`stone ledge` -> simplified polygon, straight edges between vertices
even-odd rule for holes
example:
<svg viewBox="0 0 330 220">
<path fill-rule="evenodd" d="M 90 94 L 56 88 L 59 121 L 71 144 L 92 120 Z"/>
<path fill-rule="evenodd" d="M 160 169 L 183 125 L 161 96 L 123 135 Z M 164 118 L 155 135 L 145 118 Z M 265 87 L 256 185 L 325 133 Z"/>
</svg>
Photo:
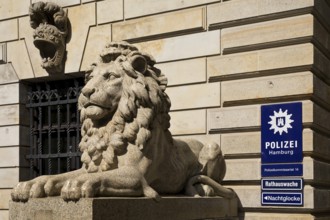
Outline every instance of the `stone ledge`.
<svg viewBox="0 0 330 220">
<path fill-rule="evenodd" d="M 37 220 L 46 219 L 59 220 L 68 219 L 72 220 L 76 219 L 83 220 L 91 219 L 95 220 L 108 219 L 118 219 L 122 220 L 127 219 L 141 219 L 146 220 L 150 219 L 154 220 L 169 219 L 224 219 L 228 220 L 233 219 L 237 219 L 237 199 L 226 199 L 218 197 L 201 198 L 185 197 L 164 197 L 158 202 L 148 198 L 123 198 L 119 197 L 111 198 L 98 198 L 82 199 L 77 202 L 65 202 L 59 197 L 49 197 L 51 198 L 31 199 L 26 203 L 22 203 L 10 202 L 9 207 L 9 219 L 14 220 Z"/>
</svg>

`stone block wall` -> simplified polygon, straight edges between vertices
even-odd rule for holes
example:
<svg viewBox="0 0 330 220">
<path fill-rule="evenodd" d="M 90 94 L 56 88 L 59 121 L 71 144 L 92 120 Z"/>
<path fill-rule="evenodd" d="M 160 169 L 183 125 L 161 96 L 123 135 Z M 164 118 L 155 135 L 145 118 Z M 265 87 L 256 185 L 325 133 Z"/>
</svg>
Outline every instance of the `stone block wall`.
<svg viewBox="0 0 330 220">
<path fill-rule="evenodd" d="M 50 76 L 40 65 L 41 58 L 37 49 L 33 44 L 32 29 L 29 24 L 28 7 L 37 0 L 0 0 L 0 139 L 0 219 L 8 219 L 8 201 L 10 197 L 10 190 L 17 182 L 25 179 L 28 173 L 28 164 L 24 157 L 28 150 L 29 143 L 27 138 L 29 133 L 25 104 L 26 90 L 25 81 L 70 78 L 83 71 L 96 59 L 99 52 L 106 42 L 112 40 L 126 40 L 137 45 L 141 49 L 153 55 L 157 61 L 157 66 L 167 75 L 169 82 L 167 92 L 172 101 L 171 120 L 171 133 L 180 138 L 193 137 L 205 142 L 214 141 L 220 144 L 226 159 L 227 173 L 223 184 L 234 189 L 239 197 L 242 206 L 241 211 L 241 219 L 313 219 L 322 220 L 330 218 L 330 76 L 330 1 L 324 0 L 132 0 L 52 0 L 67 10 L 72 27 L 72 37 L 67 46 L 68 51 L 64 74 Z M 262 207 L 260 200 L 260 104 L 302 101 L 303 108 L 304 191 L 304 206 L 295 208 L 279 207 Z"/>
</svg>

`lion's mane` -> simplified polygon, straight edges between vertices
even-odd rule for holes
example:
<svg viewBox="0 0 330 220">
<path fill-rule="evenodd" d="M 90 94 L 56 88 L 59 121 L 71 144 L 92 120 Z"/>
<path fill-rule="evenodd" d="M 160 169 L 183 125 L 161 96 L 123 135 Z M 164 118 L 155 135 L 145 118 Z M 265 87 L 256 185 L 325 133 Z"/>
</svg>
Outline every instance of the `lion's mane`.
<svg viewBox="0 0 330 220">
<path fill-rule="evenodd" d="M 129 144 L 137 146 L 142 152 L 151 137 L 153 125 L 157 122 L 171 141 L 172 139 L 171 135 L 168 129 L 170 126 L 170 117 L 168 113 L 171 105 L 168 96 L 164 93 L 167 83 L 167 78 L 162 74 L 160 70 L 154 67 L 155 61 L 151 56 L 138 51 L 136 47 L 125 42 L 113 42 L 106 45 L 100 56 L 99 63 L 109 63 L 109 65 L 119 65 L 121 70 L 125 72 L 122 84 L 122 94 L 117 109 L 105 126 L 95 126 L 92 120 L 86 116 L 84 108 L 80 105 L 82 126 L 82 139 L 79 145 L 80 149 L 83 153 L 81 159 L 88 172 L 100 172 L 117 168 L 118 165 L 117 156 L 125 153 Z M 145 71 L 137 71 L 130 60 L 137 56 L 142 56 L 147 62 L 147 67 Z"/>
</svg>

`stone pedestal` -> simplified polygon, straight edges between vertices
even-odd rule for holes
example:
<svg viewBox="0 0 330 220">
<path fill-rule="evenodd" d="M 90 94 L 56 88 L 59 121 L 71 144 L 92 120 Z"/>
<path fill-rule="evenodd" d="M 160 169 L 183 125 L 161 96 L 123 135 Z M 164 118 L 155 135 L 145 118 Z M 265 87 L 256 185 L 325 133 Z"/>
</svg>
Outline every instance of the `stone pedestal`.
<svg viewBox="0 0 330 220">
<path fill-rule="evenodd" d="M 10 202 L 10 207 L 9 216 L 10 220 L 63 220 L 67 219 L 74 220 L 103 220 L 107 219 L 116 220 L 134 219 L 153 220 L 163 220 L 203 219 L 237 219 L 237 199 L 226 199 L 217 197 L 207 198 L 175 197 L 162 197 L 159 202 L 146 198 L 98 198 L 82 199 L 77 202 L 66 202 L 58 197 L 50 197 L 52 198 L 32 199 L 25 203 Z"/>
</svg>

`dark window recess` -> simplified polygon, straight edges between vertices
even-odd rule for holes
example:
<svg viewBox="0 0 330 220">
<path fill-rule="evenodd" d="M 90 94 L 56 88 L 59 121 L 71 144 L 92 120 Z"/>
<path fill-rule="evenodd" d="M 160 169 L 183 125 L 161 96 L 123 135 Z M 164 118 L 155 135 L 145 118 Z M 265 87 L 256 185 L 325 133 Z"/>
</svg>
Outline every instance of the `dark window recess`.
<svg viewBox="0 0 330 220">
<path fill-rule="evenodd" d="M 78 146 L 80 139 L 80 117 L 77 104 L 79 95 L 83 84 L 83 79 L 71 79 L 61 81 L 40 83 L 31 85 L 31 90 L 28 94 L 28 102 L 27 107 L 29 108 L 30 116 L 30 154 L 26 156 L 30 162 L 30 174 L 31 178 L 41 175 L 50 174 L 57 174 L 77 169 L 81 167 L 79 147 Z"/>
</svg>

